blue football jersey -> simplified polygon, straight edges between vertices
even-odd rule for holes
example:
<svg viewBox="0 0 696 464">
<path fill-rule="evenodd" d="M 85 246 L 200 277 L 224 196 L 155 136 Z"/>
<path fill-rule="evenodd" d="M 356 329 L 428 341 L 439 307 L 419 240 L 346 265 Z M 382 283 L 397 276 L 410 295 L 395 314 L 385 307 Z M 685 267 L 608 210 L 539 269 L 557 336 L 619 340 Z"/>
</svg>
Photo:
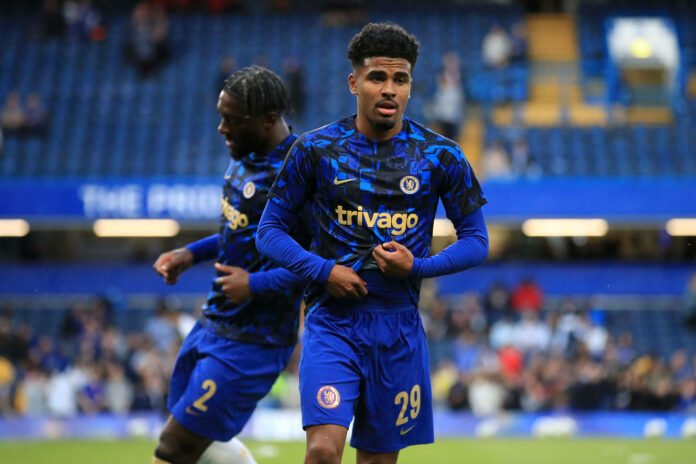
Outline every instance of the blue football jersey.
<svg viewBox="0 0 696 464">
<path fill-rule="evenodd" d="M 434 221 L 439 199 L 443 202 L 448 217 L 455 223 L 487 202 L 478 182 L 458 144 L 405 117 L 402 130 L 390 140 L 380 142 L 372 141 L 357 131 L 353 116 L 307 133 L 300 137 L 291 148 L 284 165 L 269 194 L 269 200 L 298 214 L 311 198 L 317 227 L 310 250 L 322 257 L 352 268 L 368 281 L 368 299 L 407 299 L 414 305 L 418 303 L 420 279 L 392 279 L 374 271 L 377 266 L 370 254 L 375 246 L 393 240 L 407 247 L 415 257 L 425 258 L 429 255 Z M 306 298 L 309 311 L 332 299 L 321 285 L 310 285 Z"/>
<path fill-rule="evenodd" d="M 221 217 L 217 261 L 226 265 L 241 267 L 252 273 L 278 268 L 273 262 L 260 255 L 256 248 L 255 241 L 258 224 L 267 200 L 269 190 L 289 149 L 297 137 L 292 134 L 270 153 L 261 155 L 253 153 L 240 161 L 231 160 L 225 174 L 221 203 Z M 214 281 L 203 312 L 205 317 L 204 324 L 212 327 L 216 333 L 234 339 L 247 342 L 280 345 L 295 344 L 298 322 L 298 312 L 302 289 L 291 289 L 257 295 L 242 304 L 235 304 L 229 301 L 221 291 L 220 286 Z M 302 225 L 307 221 L 298 221 L 297 229 L 292 232 L 300 237 L 300 243 L 306 246 L 309 238 Z"/>
</svg>

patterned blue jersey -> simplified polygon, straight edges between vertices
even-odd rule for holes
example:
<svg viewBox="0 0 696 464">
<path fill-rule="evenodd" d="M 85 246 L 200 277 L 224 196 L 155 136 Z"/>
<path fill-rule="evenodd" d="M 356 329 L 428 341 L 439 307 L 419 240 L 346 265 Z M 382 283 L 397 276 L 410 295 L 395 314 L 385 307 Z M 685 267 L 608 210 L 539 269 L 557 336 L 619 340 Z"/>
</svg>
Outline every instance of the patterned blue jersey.
<svg viewBox="0 0 696 464">
<path fill-rule="evenodd" d="M 278 268 L 275 264 L 258 253 L 255 242 L 258 223 L 266 203 L 269 190 L 289 149 L 297 137 L 292 134 L 270 153 L 262 155 L 253 153 L 240 161 L 231 160 L 225 175 L 221 204 L 222 211 L 219 237 L 217 261 L 223 264 L 244 268 L 251 273 Z M 246 342 L 279 345 L 295 344 L 297 330 L 299 305 L 302 289 L 287 290 L 283 292 L 270 292 L 255 296 L 243 304 L 234 304 L 225 297 L 215 279 L 203 313 L 207 320 L 202 323 L 212 327 L 215 332 L 226 337 Z M 299 241 L 304 245 L 308 245 L 308 236 L 300 229 L 302 221 L 298 221 L 298 229 L 292 232 L 301 237 Z"/>
<path fill-rule="evenodd" d="M 357 131 L 353 116 L 304 134 L 297 140 L 271 190 L 269 200 L 297 214 L 311 198 L 318 228 L 312 242 L 311 251 L 322 257 L 353 268 L 368 282 L 368 296 L 383 301 L 405 300 L 417 305 L 421 279 L 393 279 L 373 271 L 378 267 L 371 256 L 372 248 L 393 239 L 404 245 L 417 257 L 424 258 L 429 255 L 434 221 L 439 199 L 443 202 L 448 216 L 455 224 L 487 202 L 478 182 L 458 144 L 404 117 L 402 130 L 388 141 L 378 142 L 370 140 Z M 321 285 L 311 285 L 306 296 L 309 311 L 315 309 L 318 305 L 332 301 Z"/>
</svg>

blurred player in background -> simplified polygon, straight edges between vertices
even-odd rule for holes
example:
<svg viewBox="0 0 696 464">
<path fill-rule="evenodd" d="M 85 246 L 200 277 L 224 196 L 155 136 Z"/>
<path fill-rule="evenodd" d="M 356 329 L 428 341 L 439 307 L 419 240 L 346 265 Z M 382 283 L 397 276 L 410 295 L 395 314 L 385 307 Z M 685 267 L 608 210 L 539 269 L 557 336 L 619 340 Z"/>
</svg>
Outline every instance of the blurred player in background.
<svg viewBox="0 0 696 464">
<path fill-rule="evenodd" d="M 255 462 L 239 440 L 226 443 L 241 431 L 261 398 L 267 394 L 289 360 L 296 341 L 300 296 L 305 280 L 260 256 L 255 245 L 257 226 L 271 185 L 290 147 L 296 139 L 283 117 L 288 108 L 289 96 L 281 78 L 264 67 L 252 66 L 237 71 L 226 80 L 217 105 L 221 120 L 218 130 L 224 138 L 232 158 L 224 177 L 220 233 L 160 255 L 153 266 L 168 284 L 175 284 L 182 272 L 194 264 L 215 258 L 217 273 L 201 319 L 184 341 L 172 375 L 168 403 L 171 416 L 162 432 L 153 463 L 195 463 L 203 454 L 202 462 L 214 454 L 209 460 L 230 464 Z"/>
<path fill-rule="evenodd" d="M 307 434 L 306 463 L 340 463 L 349 425 L 354 416 L 351 445 L 357 449 L 358 463 L 396 463 L 400 448 L 434 441 L 428 354 L 425 335 L 417 308 L 421 279 L 458 272 L 481 263 L 488 254 L 488 236 L 481 207 L 486 201 L 474 174 L 458 145 L 404 116 L 419 48 L 417 39 L 397 25 L 371 23 L 352 39 L 347 53 L 353 68 L 348 80 L 351 93 L 357 97 L 357 114 L 300 136 L 272 187 L 256 240 L 261 252 L 285 267 L 312 280 L 306 295 L 307 307 L 300 374 L 303 425 Z M 439 198 L 457 231 L 457 241 L 435 256 L 428 257 Z M 290 226 L 307 202 L 316 211 L 319 230 L 309 253 L 294 239 Z"/>
</svg>

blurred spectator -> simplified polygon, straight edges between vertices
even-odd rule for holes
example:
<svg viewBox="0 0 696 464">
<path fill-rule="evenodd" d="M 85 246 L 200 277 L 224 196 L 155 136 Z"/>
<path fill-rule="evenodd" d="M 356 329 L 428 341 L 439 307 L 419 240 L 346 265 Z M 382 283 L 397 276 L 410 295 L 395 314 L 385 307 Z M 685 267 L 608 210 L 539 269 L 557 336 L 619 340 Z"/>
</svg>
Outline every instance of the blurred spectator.
<svg viewBox="0 0 696 464">
<path fill-rule="evenodd" d="M 449 409 L 455 411 L 464 409 L 469 407 L 468 398 L 468 383 L 463 373 L 452 386 L 449 391 L 447 399 L 447 404 Z"/>
<path fill-rule="evenodd" d="M 111 362 L 106 367 L 106 378 L 104 396 L 104 403 L 107 410 L 112 413 L 119 414 L 124 414 L 129 412 L 133 399 L 133 387 L 125 376 L 124 368 L 119 363 Z"/>
<path fill-rule="evenodd" d="M 511 175 L 510 159 L 502 143 L 498 141 L 496 141 L 486 147 L 483 154 L 483 175 L 488 179 L 492 179 L 509 178 Z"/>
<path fill-rule="evenodd" d="M 458 380 L 459 373 L 453 362 L 449 359 L 443 359 L 432 371 L 432 391 L 433 399 L 436 404 L 447 404 L 448 396 L 452 388 Z"/>
<path fill-rule="evenodd" d="M 174 310 L 170 309 L 165 301 L 161 300 L 157 305 L 155 316 L 147 321 L 144 330 L 145 334 L 149 336 L 154 342 L 157 349 L 162 352 L 166 352 L 169 348 L 179 340 L 177 328 L 173 322 Z"/>
<path fill-rule="evenodd" d="M 93 40 L 104 40 L 106 32 L 101 21 L 101 16 L 90 0 L 65 0 L 63 6 L 64 23 L 69 37 Z"/>
<path fill-rule="evenodd" d="M 506 395 L 505 390 L 495 375 L 489 372 L 480 372 L 475 375 L 468 388 L 468 401 L 473 414 L 480 417 L 485 416 L 491 416 L 499 413 L 502 411 Z"/>
<path fill-rule="evenodd" d="M 514 310 L 521 313 L 530 312 L 539 313 L 543 306 L 544 299 L 542 290 L 534 280 L 528 278 L 521 281 L 519 285 L 512 291 L 511 298 L 511 305 Z"/>
<path fill-rule="evenodd" d="M 365 23 L 367 18 L 367 0 L 324 0 L 323 5 L 322 22 L 324 26 L 331 27 L 342 27 L 356 25 L 361 25 Z"/>
<path fill-rule="evenodd" d="M 301 119 L 305 110 L 306 95 L 304 85 L 305 87 L 305 79 L 303 70 L 298 59 L 292 56 L 288 56 L 283 61 L 283 76 L 289 92 L 291 105 L 297 117 Z"/>
<path fill-rule="evenodd" d="M 64 32 L 65 28 L 65 24 L 63 14 L 59 0 L 44 0 L 42 7 L 42 36 L 46 38 L 52 38 L 61 36 Z"/>
<path fill-rule="evenodd" d="M 687 325 L 695 329 L 696 329 L 696 273 L 690 277 L 688 286 L 685 293 L 684 300 L 684 306 L 685 318 Z"/>
<path fill-rule="evenodd" d="M 49 413 L 47 401 L 48 378 L 43 370 L 35 366 L 29 366 L 25 371 L 22 379 L 17 388 L 17 411 L 22 414 L 31 417 L 39 417 Z"/>
<path fill-rule="evenodd" d="M 507 34 L 503 28 L 498 25 L 494 25 L 489 31 L 484 38 L 482 48 L 482 55 L 484 64 L 491 68 L 501 68 L 508 65 L 512 51 L 512 44 Z"/>
<path fill-rule="evenodd" d="M 584 360 L 577 369 L 578 374 L 576 381 L 570 386 L 569 393 L 569 401 L 572 409 L 578 411 L 585 411 L 603 409 L 608 408 L 611 402 L 614 387 L 603 376 L 601 365 L 588 360 Z"/>
<path fill-rule="evenodd" d="M 519 138 L 514 141 L 511 150 L 511 172 L 513 176 L 540 175 L 540 168 L 533 163 L 529 153 L 529 146 L 527 140 L 523 138 Z"/>
<path fill-rule="evenodd" d="M 502 282 L 494 282 L 487 291 L 484 300 L 484 305 L 486 312 L 487 320 L 492 323 L 503 317 L 510 308 L 510 293 L 506 284 Z"/>
<path fill-rule="evenodd" d="M 539 352 L 546 350 L 549 344 L 551 334 L 549 328 L 546 323 L 540 320 L 538 313 L 534 312 L 526 311 L 522 313 L 522 319 L 514 326 L 514 342 L 516 347 L 524 353 Z"/>
<path fill-rule="evenodd" d="M 28 95 L 27 100 L 24 119 L 24 125 L 27 131 L 37 134 L 41 134 L 45 132 L 48 126 L 49 118 L 48 112 L 43 103 L 41 97 L 38 93 L 33 92 Z"/>
<path fill-rule="evenodd" d="M 22 332 L 13 328 L 11 318 L 11 313 L 0 313 L 0 357 L 4 357 L 14 364 L 19 365 L 25 362 L 28 358 L 29 353 L 28 340 L 24 337 Z"/>
<path fill-rule="evenodd" d="M 507 310 L 503 312 L 503 317 L 494 323 L 491 328 L 489 338 L 491 347 L 494 349 L 499 350 L 507 346 L 516 346 L 517 327 L 513 311 Z"/>
<path fill-rule="evenodd" d="M 523 63 L 527 61 L 528 57 L 528 33 L 527 28 L 524 22 L 520 21 L 513 25 L 510 36 L 510 61 L 514 63 Z"/>
<path fill-rule="evenodd" d="M 13 365 L 7 358 L 0 356 L 0 417 L 11 415 L 13 410 L 12 399 L 12 388 L 15 381 L 15 370 Z"/>
<path fill-rule="evenodd" d="M 696 378 L 689 378 L 682 383 L 679 392 L 679 396 L 677 405 L 677 409 L 682 412 L 692 414 L 696 413 Z"/>
<path fill-rule="evenodd" d="M 590 354 L 595 360 L 600 360 L 609 341 L 609 334 L 607 330 L 603 325 L 599 323 L 599 318 L 591 315 L 595 313 L 585 313 L 584 323 L 585 327 L 582 340 Z"/>
<path fill-rule="evenodd" d="M 518 350 L 514 345 L 510 344 L 502 347 L 498 353 L 501 372 L 504 377 L 511 380 L 515 380 L 521 377 L 524 366 L 524 360 L 522 352 Z"/>
<path fill-rule="evenodd" d="M 47 391 L 47 401 L 49 412 L 53 415 L 61 417 L 71 417 L 77 414 L 78 410 L 77 399 L 77 393 L 86 382 L 86 374 L 79 368 L 70 367 L 58 372 L 54 373 L 49 381 Z"/>
<path fill-rule="evenodd" d="M 675 381 L 680 383 L 692 376 L 696 379 L 696 372 L 693 372 L 688 363 L 688 352 L 682 348 L 672 353 L 670 360 L 670 370 Z"/>
<path fill-rule="evenodd" d="M 134 7 L 131 20 L 131 31 L 129 47 L 129 53 L 137 68 L 141 77 L 145 78 L 153 75 L 157 68 L 167 60 L 169 55 L 168 40 L 168 20 L 165 9 L 161 6 L 151 6 L 146 2 L 141 2 Z"/>
<path fill-rule="evenodd" d="M 22 106 L 20 94 L 16 91 L 12 91 L 7 95 L 0 118 L 2 127 L 7 133 L 18 132 L 24 127 L 25 121 L 25 111 Z"/>
<path fill-rule="evenodd" d="M 464 95 L 461 77 L 459 58 L 455 52 L 449 52 L 442 56 L 442 69 L 437 78 L 437 88 L 432 102 L 430 111 L 432 120 L 439 128 L 440 133 L 446 137 L 455 141 L 458 139 L 460 127 L 464 118 Z"/>
<path fill-rule="evenodd" d="M 100 413 L 106 411 L 106 394 L 102 367 L 95 364 L 86 366 L 87 377 L 82 387 L 78 390 L 77 399 L 80 412 L 84 414 L 91 415 Z"/>
<path fill-rule="evenodd" d="M 438 298 L 433 301 L 428 312 L 424 314 L 423 321 L 428 341 L 431 366 L 436 366 L 446 359 L 451 359 L 453 354 L 453 344 L 450 332 L 450 310 L 444 300 Z"/>
<path fill-rule="evenodd" d="M 28 95 L 26 107 L 22 105 L 20 93 L 13 91 L 6 98 L 4 107 L 2 108 L 1 121 L 2 128 L 9 134 L 20 135 L 40 135 L 44 134 L 48 126 L 48 112 L 42 102 L 40 95 L 34 92 Z"/>
</svg>

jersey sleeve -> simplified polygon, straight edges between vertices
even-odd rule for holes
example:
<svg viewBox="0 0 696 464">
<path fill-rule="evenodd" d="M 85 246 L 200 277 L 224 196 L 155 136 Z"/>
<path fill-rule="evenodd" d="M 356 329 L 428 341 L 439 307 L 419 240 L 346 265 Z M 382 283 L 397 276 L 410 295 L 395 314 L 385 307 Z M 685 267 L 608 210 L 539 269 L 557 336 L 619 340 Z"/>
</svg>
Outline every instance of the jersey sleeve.
<svg viewBox="0 0 696 464">
<path fill-rule="evenodd" d="M 307 279 L 291 272 L 283 268 L 278 268 L 267 271 L 262 271 L 249 274 L 249 284 L 252 295 L 259 295 L 268 292 L 280 292 L 304 287 L 307 283 Z"/>
<path fill-rule="evenodd" d="M 448 218 L 454 223 L 458 223 L 471 213 L 488 202 L 482 191 L 479 183 L 472 169 L 461 150 L 457 145 L 445 152 L 441 159 L 442 167 L 444 171 L 444 181 L 441 185 L 439 193 Z"/>
<path fill-rule="evenodd" d="M 214 234 L 186 245 L 186 248 L 190 250 L 193 256 L 193 263 L 196 264 L 202 261 L 213 259 L 217 254 L 218 248 L 219 234 Z"/>
<path fill-rule="evenodd" d="M 278 175 L 274 182 L 268 195 L 268 201 L 280 206 L 285 209 L 299 214 L 306 202 L 314 193 L 316 186 L 313 152 L 310 143 L 303 135 L 293 145 L 289 151 Z"/>
</svg>

